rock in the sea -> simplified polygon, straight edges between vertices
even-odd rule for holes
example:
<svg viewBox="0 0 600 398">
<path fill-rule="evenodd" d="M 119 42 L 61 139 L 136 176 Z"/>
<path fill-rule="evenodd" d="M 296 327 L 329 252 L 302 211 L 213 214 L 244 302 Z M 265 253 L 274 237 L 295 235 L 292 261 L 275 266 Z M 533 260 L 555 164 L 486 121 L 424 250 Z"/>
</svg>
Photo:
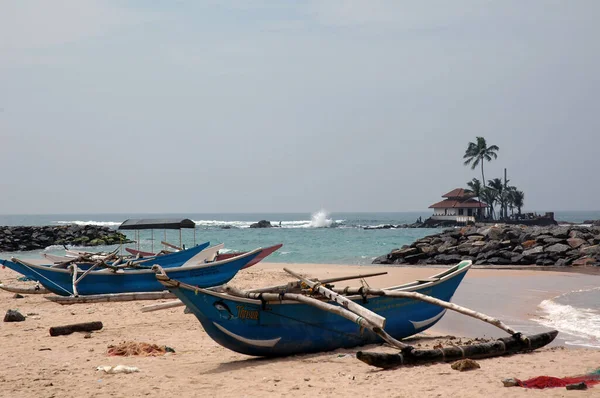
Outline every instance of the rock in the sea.
<svg viewBox="0 0 600 398">
<path fill-rule="evenodd" d="M 471 359 L 463 359 L 452 363 L 451 368 L 455 370 L 461 371 L 466 371 L 470 370 L 479 369 L 480 365 L 475 361 Z"/>
<path fill-rule="evenodd" d="M 9 309 L 6 313 L 4 318 L 4 322 L 20 322 L 25 321 L 25 317 L 19 312 L 16 310 L 11 310 Z"/>
<path fill-rule="evenodd" d="M 250 227 L 251 228 L 268 228 L 272 227 L 270 221 L 264 220 L 260 220 L 259 222 L 251 224 Z"/>
</svg>

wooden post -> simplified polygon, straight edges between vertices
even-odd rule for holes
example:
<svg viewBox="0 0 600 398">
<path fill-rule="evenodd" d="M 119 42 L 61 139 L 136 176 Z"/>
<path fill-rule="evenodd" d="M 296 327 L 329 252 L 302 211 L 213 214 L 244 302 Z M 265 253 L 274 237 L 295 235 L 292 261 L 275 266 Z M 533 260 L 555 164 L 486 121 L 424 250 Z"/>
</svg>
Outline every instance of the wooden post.
<svg viewBox="0 0 600 398">
<path fill-rule="evenodd" d="M 75 297 L 79 296 L 78 295 L 77 288 L 76 289 L 77 282 L 77 278 L 78 268 L 76 263 L 69 266 L 70 270 L 71 268 L 72 276 L 72 292 Z"/>
<path fill-rule="evenodd" d="M 377 314 L 337 293 L 323 286 L 321 282 L 314 282 L 284 267 L 284 271 L 301 280 L 316 291 L 325 297 L 339 304 L 345 308 L 365 318 L 374 325 L 382 329 L 385 327 L 386 319 L 383 317 Z"/>
<path fill-rule="evenodd" d="M 51 327 L 49 330 L 50 336 L 67 335 L 76 332 L 86 332 L 100 330 L 103 328 L 102 322 L 91 322 L 83 323 L 61 326 Z"/>
</svg>

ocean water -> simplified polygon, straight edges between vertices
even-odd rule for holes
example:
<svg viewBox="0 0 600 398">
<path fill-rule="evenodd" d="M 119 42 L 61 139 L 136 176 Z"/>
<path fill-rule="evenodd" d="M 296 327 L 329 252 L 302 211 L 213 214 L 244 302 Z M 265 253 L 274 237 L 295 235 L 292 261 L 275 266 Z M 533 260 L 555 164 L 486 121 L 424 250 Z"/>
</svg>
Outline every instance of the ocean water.
<svg viewBox="0 0 600 398">
<path fill-rule="evenodd" d="M 595 288 L 579 290 L 566 293 L 542 302 L 539 306 L 541 313 L 537 321 L 546 326 L 559 330 L 562 334 L 566 344 L 570 345 L 596 348 L 600 348 L 600 286 Z"/>
<path fill-rule="evenodd" d="M 225 243 L 225 251 L 242 251 L 283 243 L 283 247 L 265 260 L 271 262 L 296 263 L 369 264 L 374 258 L 427 235 L 440 231 L 436 229 L 406 229 L 364 230 L 366 226 L 413 223 L 420 217 L 425 220 L 431 212 L 367 213 L 332 213 L 323 210 L 312 213 L 244 214 L 82 214 L 60 215 L 24 215 L 0 216 L 0 225 L 101 225 L 116 228 L 127 218 L 190 218 L 196 222 L 195 238 L 197 243 L 208 241 L 212 244 Z M 144 251 L 161 250 L 160 240 L 179 245 L 179 230 L 154 230 L 153 241 L 151 231 L 140 231 L 139 247 Z M 24 258 L 39 258 L 42 250 L 16 253 L 0 253 L 0 258 L 14 256 Z M 249 225 L 263 219 L 269 220 L 273 225 L 282 227 L 263 229 L 250 229 Z M 182 231 L 182 244 L 188 247 L 194 244 L 194 232 L 190 229 Z M 48 247 L 44 252 L 55 254 L 64 253 L 64 247 Z M 124 232 L 132 240 L 136 240 L 135 232 L 131 231 Z M 91 248 L 100 251 L 113 249 L 117 246 Z M 137 248 L 137 243 L 128 245 Z"/>
</svg>

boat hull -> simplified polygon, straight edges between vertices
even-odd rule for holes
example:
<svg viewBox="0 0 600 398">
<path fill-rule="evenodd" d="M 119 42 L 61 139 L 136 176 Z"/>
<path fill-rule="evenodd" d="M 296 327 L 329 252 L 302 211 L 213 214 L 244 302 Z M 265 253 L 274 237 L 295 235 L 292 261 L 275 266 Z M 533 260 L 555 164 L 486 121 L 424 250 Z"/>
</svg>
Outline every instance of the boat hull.
<svg viewBox="0 0 600 398">
<path fill-rule="evenodd" d="M 199 320 L 210 337 L 223 346 L 237 352 L 248 355 L 273 357 L 348 348 L 382 341 L 379 336 L 368 330 L 361 330 L 357 324 L 339 316 L 305 304 L 288 302 L 274 302 L 262 303 L 257 300 L 243 299 L 207 290 L 195 291 L 173 286 L 166 283 L 165 286 L 180 299 Z M 401 339 L 423 331 L 434 325 L 444 315 L 445 310 L 437 306 L 412 299 L 385 297 L 368 297 L 365 304 L 361 298 L 356 298 L 355 302 L 388 319 L 384 330 L 396 339 Z M 433 283 L 427 283 L 405 291 L 415 291 L 449 302 L 470 265 L 470 263 L 456 271 L 452 276 Z"/>
<path fill-rule="evenodd" d="M 154 272 L 150 269 L 126 269 L 121 272 L 114 272 L 108 269 L 97 271 L 90 271 L 77 285 L 78 295 L 89 295 L 134 292 L 150 292 L 166 290 L 162 284 L 157 281 Z M 221 285 L 232 279 L 240 270 L 261 253 L 263 249 L 258 249 L 244 255 L 225 261 L 187 266 L 164 268 L 165 272 L 170 276 L 189 284 L 200 287 L 207 287 Z M 32 279 L 37 281 L 54 294 L 66 296 L 73 294 L 71 270 L 54 268 L 41 265 L 25 265 L 21 263 L 7 260 L 0 260 L 1 264 Z M 152 266 L 156 262 L 149 262 L 147 266 Z M 78 276 L 82 274 L 84 270 L 79 270 Z"/>
</svg>

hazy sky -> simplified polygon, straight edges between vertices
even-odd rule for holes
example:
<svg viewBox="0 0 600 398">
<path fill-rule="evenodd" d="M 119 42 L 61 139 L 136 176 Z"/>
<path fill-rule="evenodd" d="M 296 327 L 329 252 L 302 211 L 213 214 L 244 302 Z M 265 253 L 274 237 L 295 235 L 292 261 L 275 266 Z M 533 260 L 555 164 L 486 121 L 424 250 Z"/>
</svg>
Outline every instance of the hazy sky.
<svg viewBox="0 0 600 398">
<path fill-rule="evenodd" d="M 486 165 L 486 178 L 500 177 L 505 166 L 512 183 L 525 191 L 526 208 L 540 210 L 600 210 L 600 23 L 600 0 L 408 1 L 142 1 L 25 1 L 0 1 L 0 214 L 128 212 L 310 212 L 323 207 L 333 212 L 424 210 L 444 193 L 480 175 L 461 164 L 466 144 L 480 134 L 500 147 L 499 159 Z"/>
</svg>

